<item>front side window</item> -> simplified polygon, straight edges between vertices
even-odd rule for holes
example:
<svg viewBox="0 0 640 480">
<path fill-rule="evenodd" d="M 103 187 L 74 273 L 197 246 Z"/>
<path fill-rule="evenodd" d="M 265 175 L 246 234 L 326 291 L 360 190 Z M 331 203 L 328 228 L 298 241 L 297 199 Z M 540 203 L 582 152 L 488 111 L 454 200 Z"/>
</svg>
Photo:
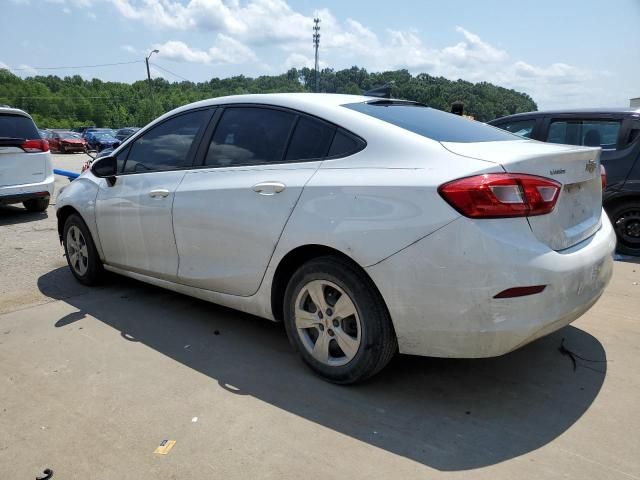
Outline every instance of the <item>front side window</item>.
<svg viewBox="0 0 640 480">
<path fill-rule="evenodd" d="M 616 150 L 618 135 L 620 128 L 621 122 L 617 120 L 585 120 L 555 120 L 551 122 L 547 137 L 547 142 L 554 143 L 594 147 L 599 146 L 607 150 Z"/>
<path fill-rule="evenodd" d="M 523 120 L 504 123 L 495 126 L 512 133 L 521 137 L 527 138 L 531 138 L 532 131 L 535 125 L 535 119 L 530 119 L 528 120 Z"/>
<path fill-rule="evenodd" d="M 152 171 L 172 170 L 186 167 L 189 160 L 189 152 L 194 141 L 200 130 L 204 127 L 209 115 L 208 110 L 200 110 L 181 115 L 170 119 L 157 126 L 145 133 L 133 143 L 124 167 L 124 173 L 138 173 Z"/>
<path fill-rule="evenodd" d="M 485 124 L 456 115 L 448 113 L 419 104 L 409 102 L 381 100 L 343 105 L 345 107 L 379 119 L 425 137 L 441 142 L 480 142 L 517 140 L 518 137 Z"/>
<path fill-rule="evenodd" d="M 225 109 L 219 121 L 208 149 L 204 165 L 220 167 L 276 163 L 283 161 L 286 145 L 296 116 L 291 113 L 274 109 L 255 107 L 231 107 Z"/>
</svg>

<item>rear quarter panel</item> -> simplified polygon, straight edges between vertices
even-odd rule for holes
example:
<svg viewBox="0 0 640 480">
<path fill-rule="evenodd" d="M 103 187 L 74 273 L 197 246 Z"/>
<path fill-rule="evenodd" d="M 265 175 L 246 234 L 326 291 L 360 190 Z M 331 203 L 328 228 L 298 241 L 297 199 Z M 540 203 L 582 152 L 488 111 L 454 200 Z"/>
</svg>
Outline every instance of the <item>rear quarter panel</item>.
<svg viewBox="0 0 640 480">
<path fill-rule="evenodd" d="M 276 266 L 285 254 L 300 246 L 313 244 L 331 247 L 347 255 L 362 266 L 373 265 L 451 222 L 461 216 L 441 198 L 437 190 L 441 184 L 453 179 L 482 172 L 502 171 L 501 167 L 493 163 L 452 154 L 436 142 L 427 145 L 412 135 L 406 136 L 401 144 L 388 143 L 381 149 L 373 148 L 371 144 L 363 151 L 350 157 L 325 161 L 306 185 L 295 209 L 284 230 L 270 265 Z M 386 163 L 387 167 L 379 166 Z"/>
</svg>

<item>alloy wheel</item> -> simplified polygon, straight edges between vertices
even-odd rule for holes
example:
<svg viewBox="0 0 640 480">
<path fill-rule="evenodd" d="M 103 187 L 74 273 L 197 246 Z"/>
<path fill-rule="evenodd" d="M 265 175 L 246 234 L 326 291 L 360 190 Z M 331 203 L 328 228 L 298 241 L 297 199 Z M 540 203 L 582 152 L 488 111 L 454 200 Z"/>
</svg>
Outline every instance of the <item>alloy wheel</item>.
<svg viewBox="0 0 640 480">
<path fill-rule="evenodd" d="M 67 254 L 69 258 L 69 263 L 76 273 L 81 276 L 85 275 L 88 269 L 88 249 L 86 241 L 80 229 L 76 225 L 72 225 L 67 232 L 66 244 L 67 248 Z"/>
<path fill-rule="evenodd" d="M 350 362 L 357 354 L 361 345 L 362 333 L 361 323 L 355 304 L 346 292 L 333 282 L 326 280 L 313 280 L 306 284 L 301 290 L 296 299 L 295 308 L 295 324 L 297 332 L 305 348 L 315 360 L 329 366 L 341 366 Z"/>
</svg>

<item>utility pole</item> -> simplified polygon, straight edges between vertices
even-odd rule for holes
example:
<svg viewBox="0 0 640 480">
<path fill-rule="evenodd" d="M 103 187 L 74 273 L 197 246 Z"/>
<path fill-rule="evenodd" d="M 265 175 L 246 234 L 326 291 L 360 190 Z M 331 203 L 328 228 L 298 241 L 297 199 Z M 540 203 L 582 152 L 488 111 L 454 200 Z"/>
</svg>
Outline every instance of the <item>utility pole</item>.
<svg viewBox="0 0 640 480">
<path fill-rule="evenodd" d="M 155 119 L 156 115 L 155 101 L 152 82 L 150 74 L 149 62 L 149 58 L 155 53 L 159 53 L 159 50 L 153 49 L 145 59 L 146 65 L 147 75 L 149 88 L 152 107 L 152 116 L 151 120 Z"/>
<path fill-rule="evenodd" d="M 320 82 L 319 73 L 319 59 L 318 52 L 320 41 L 320 20 L 317 16 L 313 21 L 314 21 L 313 31 L 314 29 L 313 38 L 313 42 L 315 50 L 315 91 L 319 93 L 319 80 Z"/>
</svg>

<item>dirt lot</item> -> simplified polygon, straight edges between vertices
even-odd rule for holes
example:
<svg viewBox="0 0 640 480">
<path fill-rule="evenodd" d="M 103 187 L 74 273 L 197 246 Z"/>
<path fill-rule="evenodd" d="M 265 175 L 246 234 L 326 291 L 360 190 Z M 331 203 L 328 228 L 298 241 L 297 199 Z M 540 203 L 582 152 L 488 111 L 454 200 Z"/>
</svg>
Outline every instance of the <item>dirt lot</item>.
<svg viewBox="0 0 640 480">
<path fill-rule="evenodd" d="M 616 262 L 614 278 L 606 293 L 593 309 L 573 325 L 504 357 L 475 361 L 400 357 L 371 382 L 353 387 L 335 387 L 316 378 L 296 359 L 279 325 L 112 275 L 103 287 L 90 289 L 78 285 L 69 273 L 58 242 L 53 207 L 45 214 L 31 214 L 18 207 L 0 207 L 0 479 L 32 479 L 46 468 L 54 469 L 54 479 L 185 479 L 218 478 L 329 479 L 333 478 L 640 479 L 640 376 L 640 263 Z M 56 167 L 80 170 L 80 155 L 55 156 Z M 162 440 L 177 441 L 167 456 L 153 453 Z M 563 337 L 567 348 L 578 354 L 575 370 L 570 358 L 558 350 Z"/>
</svg>

